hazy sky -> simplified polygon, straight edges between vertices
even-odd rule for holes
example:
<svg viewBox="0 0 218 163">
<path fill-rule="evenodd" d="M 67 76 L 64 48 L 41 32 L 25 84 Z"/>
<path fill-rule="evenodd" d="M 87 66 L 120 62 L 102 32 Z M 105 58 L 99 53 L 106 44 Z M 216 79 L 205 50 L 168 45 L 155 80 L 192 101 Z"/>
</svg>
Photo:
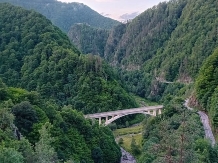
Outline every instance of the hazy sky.
<svg viewBox="0 0 218 163">
<path fill-rule="evenodd" d="M 136 16 L 137 14 L 142 12 L 146 10 L 146 9 L 158 4 L 160 2 L 167 1 L 169 0 L 59 0 L 57 1 L 68 2 L 79 2 L 84 4 L 90 7 L 94 10 L 101 14 L 114 19 L 120 20 L 128 18 Z M 122 18 L 120 17 L 121 15 L 122 17 Z"/>
</svg>

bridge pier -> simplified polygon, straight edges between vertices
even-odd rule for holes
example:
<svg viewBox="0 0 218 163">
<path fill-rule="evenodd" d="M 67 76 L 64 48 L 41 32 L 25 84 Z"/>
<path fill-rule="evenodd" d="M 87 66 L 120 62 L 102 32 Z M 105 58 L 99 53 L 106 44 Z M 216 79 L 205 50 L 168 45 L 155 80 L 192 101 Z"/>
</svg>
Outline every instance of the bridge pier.
<svg viewBox="0 0 218 163">
<path fill-rule="evenodd" d="M 99 119 L 99 125 L 101 125 L 101 116 Z"/>
<path fill-rule="evenodd" d="M 158 112 L 159 115 L 162 114 L 161 109 L 159 109 Z"/>
<path fill-rule="evenodd" d="M 156 116 L 156 110 L 153 110 L 153 116 Z"/>
</svg>

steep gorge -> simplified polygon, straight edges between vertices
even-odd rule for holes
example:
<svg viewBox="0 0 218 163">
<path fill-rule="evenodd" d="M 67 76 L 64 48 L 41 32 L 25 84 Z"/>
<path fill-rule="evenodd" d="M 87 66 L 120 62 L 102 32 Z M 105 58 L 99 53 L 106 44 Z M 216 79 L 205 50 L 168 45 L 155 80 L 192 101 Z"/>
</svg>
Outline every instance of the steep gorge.
<svg viewBox="0 0 218 163">
<path fill-rule="evenodd" d="M 218 2 L 215 0 L 210 0 L 206 1 L 202 0 L 193 1 L 189 0 L 170 0 L 172 1 L 162 3 L 149 9 L 134 19 L 125 24 L 122 24 L 115 27 L 110 31 L 107 37 L 107 41 L 104 41 L 105 45 L 100 44 L 100 51 L 88 50 L 92 53 L 103 57 L 113 65 L 129 71 L 140 70 L 170 81 L 178 80 L 182 82 L 193 82 L 203 61 L 213 52 L 214 48 L 218 46 L 217 39 L 218 31 L 217 33 L 218 22 L 217 17 L 218 13 L 217 8 Z M 75 42 L 75 38 L 72 34 L 75 28 L 72 27 L 69 36 L 72 42 Z M 83 40 L 87 38 L 85 34 L 77 35 L 77 40 Z M 88 43 L 85 44 L 81 41 L 79 46 L 83 52 Z M 89 33 L 90 37 L 100 39 L 99 37 L 105 37 L 105 35 L 97 35 L 93 36 Z M 78 29 L 74 31 L 77 33 Z M 91 31 L 95 29 L 90 29 Z"/>
</svg>

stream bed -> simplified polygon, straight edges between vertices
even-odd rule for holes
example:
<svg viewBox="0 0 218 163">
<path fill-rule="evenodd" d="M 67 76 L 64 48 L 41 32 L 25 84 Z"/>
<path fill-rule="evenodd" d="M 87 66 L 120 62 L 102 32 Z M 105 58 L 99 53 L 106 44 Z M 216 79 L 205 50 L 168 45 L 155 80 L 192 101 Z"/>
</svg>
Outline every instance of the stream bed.
<svg viewBox="0 0 218 163">
<path fill-rule="evenodd" d="M 122 147 L 121 149 L 122 155 L 120 162 L 121 163 L 136 163 L 136 158 L 135 160 L 134 156 L 132 156 L 129 152 L 125 151 Z"/>
</svg>

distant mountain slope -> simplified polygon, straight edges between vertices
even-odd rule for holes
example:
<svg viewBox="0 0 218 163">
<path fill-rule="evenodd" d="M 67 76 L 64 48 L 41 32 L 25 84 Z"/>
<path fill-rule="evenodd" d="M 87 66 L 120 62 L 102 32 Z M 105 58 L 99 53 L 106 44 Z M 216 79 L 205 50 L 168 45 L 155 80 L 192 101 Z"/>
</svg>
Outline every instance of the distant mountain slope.
<svg viewBox="0 0 218 163">
<path fill-rule="evenodd" d="M 63 31 L 67 33 L 69 31 L 70 27 L 76 23 L 86 23 L 90 25 L 91 26 L 98 28 L 109 29 L 116 25 L 120 24 L 121 23 L 117 21 L 103 16 L 98 13 L 87 6 L 81 3 L 75 3 L 77 2 L 69 3 L 64 3 L 54 0 L 4 0 L 0 0 L 0 2 L 7 2 L 12 4 L 15 5 L 23 7 L 27 9 L 32 9 L 40 13 L 45 16 L 50 20 L 51 20 L 53 24 L 57 26 Z"/>
<path fill-rule="evenodd" d="M 71 105 L 76 109 L 81 111 L 86 114 L 91 113 L 135 107 L 136 105 L 134 100 L 121 86 L 117 79 L 118 79 L 113 71 L 101 58 L 90 55 L 82 55 L 70 42 L 68 37 L 43 16 L 33 11 L 29 11 L 25 10 L 20 7 L 16 7 L 6 3 L 0 3 L 0 77 L 9 86 L 21 87 L 31 91 L 38 91 L 42 96 L 54 100 L 59 106 L 67 105 Z"/>
<path fill-rule="evenodd" d="M 94 28 L 90 26 L 87 24 L 77 24 L 73 25 L 68 33 L 69 39 L 70 37 L 72 41 L 75 46 L 83 52 L 81 53 L 87 54 L 91 53 L 92 54 L 97 54 L 102 57 L 104 57 L 105 45 L 106 44 L 109 33 L 109 31 L 104 29 L 100 29 Z"/>
<path fill-rule="evenodd" d="M 131 21 L 126 24 L 124 24 L 114 27 L 110 33 L 105 46 L 104 57 L 108 59 L 112 63 L 116 65 L 120 65 L 125 66 L 129 69 L 138 69 L 144 62 L 152 57 L 156 53 L 158 49 L 162 47 L 166 41 L 170 38 L 172 32 L 177 26 L 178 20 L 182 13 L 185 2 L 180 3 L 174 2 L 165 3 L 167 2 L 162 3 L 157 6 L 147 10 Z M 73 38 L 69 38 L 74 41 L 75 37 Z M 73 32 L 73 27 L 70 31 Z"/>
<path fill-rule="evenodd" d="M 104 48 L 105 49 L 104 53 L 98 52 L 102 56 L 108 60 L 113 65 L 115 65 L 127 70 L 143 70 L 144 72 L 151 73 L 163 79 L 167 79 L 169 81 L 178 80 L 182 82 L 191 82 L 195 77 L 204 60 L 209 56 L 218 44 L 217 40 L 218 36 L 217 30 L 218 26 L 218 19 L 217 0 L 198 0 L 194 1 L 190 0 L 170 0 L 172 1 L 162 3 L 144 12 L 127 24 L 117 26 L 112 29 L 107 38 L 107 41 Z M 84 35 L 80 35 L 84 37 L 77 37 L 77 39 L 85 39 Z M 90 47 L 86 44 L 84 45 L 80 45 L 80 47 Z M 74 42 L 75 38 L 69 38 Z M 70 32 L 73 33 L 73 27 Z"/>
</svg>

